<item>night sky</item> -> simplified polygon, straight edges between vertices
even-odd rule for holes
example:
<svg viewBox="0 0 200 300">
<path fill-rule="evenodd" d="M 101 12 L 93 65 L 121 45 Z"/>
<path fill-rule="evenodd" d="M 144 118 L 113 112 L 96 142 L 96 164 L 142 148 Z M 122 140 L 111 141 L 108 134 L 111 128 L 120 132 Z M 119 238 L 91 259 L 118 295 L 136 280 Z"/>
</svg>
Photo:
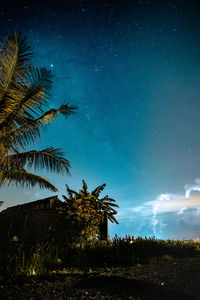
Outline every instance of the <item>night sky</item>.
<svg viewBox="0 0 200 300">
<path fill-rule="evenodd" d="M 200 2 L 195 0 L 179 1 L 162 0 L 146 1 L 73 0 L 63 1 L 39 1 L 4 1 L 0 6 L 0 41 L 16 27 L 26 37 L 33 50 L 34 56 L 32 61 L 35 66 L 51 69 L 53 76 L 53 87 L 50 105 L 57 108 L 64 102 L 79 106 L 79 111 L 66 120 L 60 115 L 42 134 L 41 139 L 31 146 L 31 149 L 40 149 L 51 146 L 63 148 L 72 165 L 70 177 L 42 172 L 59 190 L 59 196 L 65 193 L 65 183 L 77 191 L 81 186 L 83 178 L 87 183 L 90 190 L 106 182 L 105 193 L 116 200 L 120 207 L 117 217 L 119 225 L 108 224 L 110 235 L 154 236 L 162 238 L 194 239 L 200 232 L 200 78 Z M 5 201 L 2 208 L 47 197 L 54 194 L 36 187 L 32 189 L 5 188 L 0 189 L 0 200 Z"/>
</svg>

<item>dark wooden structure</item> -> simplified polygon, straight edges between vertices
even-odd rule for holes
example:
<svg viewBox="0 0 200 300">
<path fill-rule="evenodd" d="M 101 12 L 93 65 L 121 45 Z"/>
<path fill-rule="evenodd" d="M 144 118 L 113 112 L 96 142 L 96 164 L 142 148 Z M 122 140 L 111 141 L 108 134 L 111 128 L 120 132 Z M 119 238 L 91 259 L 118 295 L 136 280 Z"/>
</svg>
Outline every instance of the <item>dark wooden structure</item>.
<svg viewBox="0 0 200 300">
<path fill-rule="evenodd" d="M 59 226 L 59 221 L 57 211 L 55 207 L 62 203 L 57 196 L 47 198 L 8 208 L 0 212 L 0 239 L 1 243 L 12 241 L 22 241 L 29 244 L 33 244 L 37 242 L 43 241 L 47 236 L 50 227 L 55 225 L 61 227 L 61 234 L 66 235 L 68 229 L 61 226 Z M 102 216 L 102 220 L 100 225 L 99 232 L 100 232 L 99 237 L 102 240 L 108 240 L 108 216 L 106 212 Z"/>
<path fill-rule="evenodd" d="M 53 204 L 61 202 L 56 195 L 51 197 L 39 200 L 24 204 L 11 207 L 4 210 L 0 213 L 0 240 L 5 242 L 14 240 L 27 242 L 32 243 L 38 242 L 44 239 L 48 231 L 50 226 L 56 221 L 56 210 Z"/>
</svg>

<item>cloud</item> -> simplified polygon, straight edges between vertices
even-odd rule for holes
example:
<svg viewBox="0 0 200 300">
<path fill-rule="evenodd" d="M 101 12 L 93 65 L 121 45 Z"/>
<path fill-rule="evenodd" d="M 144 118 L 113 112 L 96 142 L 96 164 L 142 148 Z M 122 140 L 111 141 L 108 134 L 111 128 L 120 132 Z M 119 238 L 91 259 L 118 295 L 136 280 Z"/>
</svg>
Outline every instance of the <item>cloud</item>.
<svg viewBox="0 0 200 300">
<path fill-rule="evenodd" d="M 167 218 L 164 216 L 172 214 L 176 216 L 174 222 L 187 224 L 191 226 L 192 225 L 196 226 L 200 224 L 200 193 L 192 193 L 195 191 L 200 192 L 200 178 L 196 178 L 194 184 L 188 185 L 184 185 L 185 193 L 164 193 L 159 195 L 152 201 L 145 202 L 141 205 L 133 208 L 130 210 L 135 213 L 144 217 L 149 217 L 152 229 L 155 235 L 162 233 L 162 229 L 168 225 L 166 222 Z M 163 221 L 164 218 L 165 224 Z"/>
<path fill-rule="evenodd" d="M 191 185 L 186 185 L 184 186 L 185 190 L 185 197 L 188 198 L 190 197 L 190 193 L 193 191 L 200 191 L 200 178 L 196 178 L 195 180 L 195 184 Z"/>
</svg>

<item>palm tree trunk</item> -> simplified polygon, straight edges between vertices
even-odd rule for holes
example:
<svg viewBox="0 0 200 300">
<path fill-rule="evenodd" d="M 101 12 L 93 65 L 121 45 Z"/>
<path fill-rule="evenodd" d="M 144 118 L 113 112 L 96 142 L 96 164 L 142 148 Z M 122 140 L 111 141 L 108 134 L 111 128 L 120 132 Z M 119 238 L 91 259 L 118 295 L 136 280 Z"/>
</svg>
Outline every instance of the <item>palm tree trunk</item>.
<svg viewBox="0 0 200 300">
<path fill-rule="evenodd" d="M 108 240 L 108 216 L 107 212 L 103 212 L 100 224 L 100 231 L 99 229 L 100 237 L 99 236 L 100 240 Z"/>
</svg>

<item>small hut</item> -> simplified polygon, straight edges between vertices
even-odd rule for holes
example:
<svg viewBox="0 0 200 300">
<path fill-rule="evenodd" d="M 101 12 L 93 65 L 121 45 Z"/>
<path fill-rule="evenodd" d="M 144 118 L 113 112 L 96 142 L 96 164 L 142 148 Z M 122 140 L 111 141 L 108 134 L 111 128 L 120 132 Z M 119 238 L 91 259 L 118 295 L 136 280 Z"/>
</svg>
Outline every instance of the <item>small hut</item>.
<svg viewBox="0 0 200 300">
<path fill-rule="evenodd" d="M 0 213 L 0 239 L 2 244 L 9 241 L 23 241 L 24 243 L 33 244 L 44 240 L 47 236 L 50 227 L 54 225 L 58 226 L 59 222 L 59 218 L 57 213 L 56 206 L 62 203 L 57 196 L 54 196 L 43 199 L 7 208 Z M 100 225 L 100 240 L 108 240 L 108 216 L 105 214 Z M 67 228 L 62 228 L 63 232 L 67 232 Z"/>
<path fill-rule="evenodd" d="M 55 220 L 56 215 L 56 211 L 53 204 L 61 202 L 56 195 L 54 196 L 43 199 L 11 207 L 4 210 L 0 213 L 0 237 L 1 241 L 10 241 L 14 240 L 27 242 L 32 243 L 38 242 L 44 239 L 48 231 L 49 227 Z"/>
</svg>

